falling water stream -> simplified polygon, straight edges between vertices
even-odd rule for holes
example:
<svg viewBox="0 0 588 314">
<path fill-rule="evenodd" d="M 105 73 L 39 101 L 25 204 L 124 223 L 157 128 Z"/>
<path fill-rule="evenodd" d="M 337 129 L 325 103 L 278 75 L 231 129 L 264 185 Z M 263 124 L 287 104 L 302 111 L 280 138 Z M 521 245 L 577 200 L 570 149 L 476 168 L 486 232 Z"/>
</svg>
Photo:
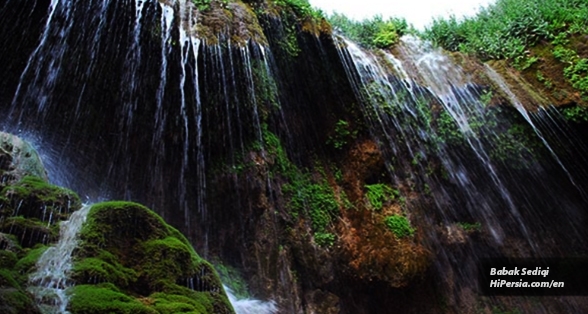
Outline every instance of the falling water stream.
<svg viewBox="0 0 588 314">
<path fill-rule="evenodd" d="M 232 290 L 226 286 L 223 286 L 226 292 L 229 300 L 234 308 L 236 314 L 272 314 L 277 313 L 277 308 L 274 301 L 263 301 L 254 299 L 246 298 L 239 298 L 235 296 Z"/>
<path fill-rule="evenodd" d="M 34 294 L 37 303 L 44 314 L 59 314 L 70 313 L 66 310 L 68 303 L 67 289 L 73 286 L 74 283 L 70 280 L 69 276 L 72 268 L 72 254 L 78 243 L 78 234 L 93 204 L 85 204 L 81 209 L 71 214 L 69 220 L 60 223 L 60 230 L 59 239 L 57 243 L 46 250 L 41 256 L 36 264 L 36 271 L 29 276 L 29 291 Z"/>
</svg>

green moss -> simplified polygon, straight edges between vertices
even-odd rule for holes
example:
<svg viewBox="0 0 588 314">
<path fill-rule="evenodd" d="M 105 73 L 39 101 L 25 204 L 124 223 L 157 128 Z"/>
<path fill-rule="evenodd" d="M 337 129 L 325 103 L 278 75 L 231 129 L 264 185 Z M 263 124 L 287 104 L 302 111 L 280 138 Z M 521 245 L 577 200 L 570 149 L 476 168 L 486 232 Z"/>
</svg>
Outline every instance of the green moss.
<svg viewBox="0 0 588 314">
<path fill-rule="evenodd" d="M 79 285 L 75 286 L 68 292 L 71 296 L 68 306 L 68 310 L 73 313 L 80 314 L 101 314 L 105 313 L 118 314 L 156 314 L 158 312 L 135 299 L 122 293 L 112 285 L 105 284 L 99 285 Z"/>
<path fill-rule="evenodd" d="M 189 313 L 212 313 L 213 306 L 208 297 L 197 293 L 193 293 L 189 296 L 160 293 L 155 293 L 149 297 L 154 299 L 153 308 L 162 314 Z"/>
<path fill-rule="evenodd" d="M 6 288 L 0 288 L 0 313 L 7 314 L 35 313 L 39 313 L 33 301 L 26 292 L 20 289 Z"/>
<path fill-rule="evenodd" d="M 143 243 L 144 258 L 141 263 L 141 277 L 152 284 L 152 288 L 155 289 L 158 282 L 162 280 L 171 282 L 175 282 L 184 278 L 188 278 L 192 276 L 195 269 L 201 261 L 196 255 L 191 253 L 187 246 L 175 237 L 168 237 L 161 239 L 151 240 Z"/>
<path fill-rule="evenodd" d="M 27 218 L 36 218 L 42 221 L 55 221 L 67 219 L 70 212 L 81 208 L 81 202 L 77 194 L 68 189 L 49 184 L 40 178 L 31 176 L 26 176 L 13 185 L 7 186 L 0 193 L 3 197 L 1 201 L 5 207 L 12 209 L 11 215 L 21 215 Z"/>
<path fill-rule="evenodd" d="M 81 244 L 75 254 L 74 267 L 74 278 L 80 283 L 108 282 L 108 284 L 86 289 L 76 305 L 89 313 L 99 310 L 116 313 L 126 313 L 134 310 L 152 312 L 166 312 L 175 311 L 191 313 L 200 313 L 203 308 L 207 309 L 204 313 L 231 313 L 226 306 L 228 300 L 223 294 L 222 284 L 212 266 L 198 256 L 186 238 L 176 229 L 165 223 L 162 218 L 144 206 L 129 202 L 105 202 L 93 206 L 80 233 Z M 159 301 L 148 298 L 142 298 L 148 309 L 137 307 L 137 300 L 128 296 L 147 296 L 158 292 L 179 296 L 175 299 L 163 298 Z M 119 301 L 100 307 L 93 303 L 88 304 L 92 294 L 97 294 L 112 297 Z M 181 296 L 197 299 L 200 306 L 185 304 L 179 301 Z M 191 287 L 205 292 L 197 292 L 185 287 Z M 182 288 L 179 284 L 187 286 Z"/>
<path fill-rule="evenodd" d="M 120 287 L 127 287 L 135 282 L 138 277 L 137 273 L 132 269 L 122 266 L 113 255 L 106 251 L 102 251 L 97 258 L 85 258 L 75 262 L 72 272 L 72 278 L 81 283 L 98 282 L 108 282 Z"/>
<path fill-rule="evenodd" d="M 41 256 L 48 248 L 48 246 L 38 245 L 33 248 L 27 250 L 24 256 L 17 262 L 14 269 L 21 273 L 28 273 L 34 268 L 36 263 Z"/>
<path fill-rule="evenodd" d="M 0 287 L 3 286 L 11 287 L 20 288 L 20 286 L 14 277 L 15 277 L 13 271 L 4 268 L 0 268 Z"/>
<path fill-rule="evenodd" d="M 22 285 L 26 280 L 16 271 L 10 268 L 4 268 L 0 267 L 0 313 L 6 314 L 15 313 L 13 314 L 22 313 L 35 313 L 34 309 L 35 307 L 34 303 L 27 293 L 23 290 Z M 14 262 L 15 257 L 11 256 L 11 262 Z"/>
<path fill-rule="evenodd" d="M 0 268 L 13 268 L 17 262 L 18 260 L 16 253 L 6 250 L 0 250 Z"/>
<path fill-rule="evenodd" d="M 16 216 L 14 217 L 10 217 L 4 220 L 4 222 L 0 224 L 0 231 L 14 235 L 21 240 L 21 244 L 25 247 L 32 247 L 37 244 L 53 242 L 59 235 L 58 225 L 47 226 L 47 223 L 45 223 L 36 218 L 28 218 L 21 216 Z"/>
<path fill-rule="evenodd" d="M 122 250 L 134 246 L 139 242 L 157 238 L 165 237 L 168 232 L 168 227 L 161 217 L 142 205 L 130 202 L 124 202 L 117 201 L 113 202 L 106 202 L 95 204 L 88 214 L 86 222 L 80 232 L 80 238 L 84 243 L 82 250 L 79 254 L 82 258 L 87 254 L 93 255 L 102 250 L 106 250 L 115 255 L 120 255 Z"/>
</svg>

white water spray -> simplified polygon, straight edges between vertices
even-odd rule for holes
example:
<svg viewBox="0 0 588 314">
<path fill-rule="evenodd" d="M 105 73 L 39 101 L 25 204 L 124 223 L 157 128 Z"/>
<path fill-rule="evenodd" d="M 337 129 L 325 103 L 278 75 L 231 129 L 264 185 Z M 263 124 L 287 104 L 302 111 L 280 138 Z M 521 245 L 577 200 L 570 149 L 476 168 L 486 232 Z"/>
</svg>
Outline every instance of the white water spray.
<svg viewBox="0 0 588 314">
<path fill-rule="evenodd" d="M 223 286 L 226 292 L 230 302 L 235 310 L 236 314 L 272 314 L 277 313 L 277 308 L 273 300 L 269 301 L 264 301 L 253 299 L 238 299 L 233 293 L 231 289 L 226 286 Z"/>
</svg>

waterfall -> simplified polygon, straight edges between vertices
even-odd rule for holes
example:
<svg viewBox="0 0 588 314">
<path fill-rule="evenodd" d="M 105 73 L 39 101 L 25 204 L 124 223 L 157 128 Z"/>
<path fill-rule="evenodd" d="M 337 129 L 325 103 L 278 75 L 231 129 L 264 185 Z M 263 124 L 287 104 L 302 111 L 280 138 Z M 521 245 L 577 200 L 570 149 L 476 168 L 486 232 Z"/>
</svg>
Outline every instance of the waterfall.
<svg viewBox="0 0 588 314">
<path fill-rule="evenodd" d="M 246 298 L 244 299 L 240 299 L 234 295 L 231 289 L 226 286 L 223 286 L 226 292 L 230 302 L 234 309 L 236 314 L 272 314 L 277 313 L 277 308 L 274 301 L 264 301 L 253 299 Z"/>
<path fill-rule="evenodd" d="M 341 37 L 306 33 L 310 18 L 294 28 L 292 17 L 276 16 L 296 7 L 272 1 L 268 8 L 257 1 L 205 1 L 210 7 L 201 11 L 189 0 L 55 0 L 47 1 L 9 1 L 0 11 L 11 31 L 0 30 L 7 44 L 0 52 L 0 69 L 10 74 L 0 77 L 0 102 L 8 112 L 1 123 L 7 133 L 34 134 L 35 142 L 51 149 L 48 169 L 66 166 L 74 172 L 58 180 L 83 195 L 101 195 L 144 203 L 182 231 L 204 258 L 217 257 L 243 265 L 248 276 L 263 283 L 255 286 L 276 301 L 239 299 L 226 289 L 237 313 L 275 313 L 279 308 L 298 313 L 314 305 L 308 289 L 317 289 L 341 298 L 341 308 L 359 307 L 357 299 L 374 300 L 382 297 L 363 293 L 372 286 L 364 281 L 357 289 L 342 287 L 354 275 L 348 271 L 344 232 L 369 225 L 385 236 L 392 235 L 376 217 L 384 212 L 369 213 L 373 219 L 360 224 L 364 212 L 341 211 L 331 224 L 335 246 L 306 248 L 313 231 L 312 210 L 292 211 L 285 186 L 300 177 L 313 182 L 325 179 L 343 203 L 343 194 L 361 210 L 366 186 L 378 182 L 392 186 L 402 195 L 390 206 L 406 217 L 417 231 L 412 243 L 432 252 L 435 266 L 426 276 L 441 277 L 453 290 L 446 294 L 456 295 L 473 290 L 476 261 L 489 256 L 563 256 L 584 250 L 586 159 L 575 146 L 584 139 L 567 137 L 571 128 L 553 108 L 527 111 L 498 73 L 477 63 L 476 73 L 472 73 L 467 62 L 415 37 L 405 36 L 390 50 L 369 51 Z M 71 251 L 75 245 L 74 225 L 83 221 L 83 208 L 64 223 L 60 242 L 45 253 L 30 281 L 41 305 L 50 312 L 65 311 Z M 368 143 L 378 164 L 363 177 L 346 178 L 365 170 L 352 162 Z M 350 123 L 345 148 L 328 146 L 338 121 Z M 476 232 L 463 231 L 463 242 L 446 244 L 443 240 L 462 223 L 480 226 Z M 275 280 L 284 270 L 300 271 L 300 279 Z M 320 252 L 337 259 L 331 273 L 318 262 L 332 262 Z M 278 247 L 289 253 L 276 264 L 274 255 Z M 19 3 L 19 10 L 31 16 L 12 14 L 10 7 Z M 23 43 L 17 43 L 13 30 L 23 30 Z"/>
<path fill-rule="evenodd" d="M 486 74 L 493 86 L 481 86 L 453 60 L 442 51 L 414 37 L 403 37 L 393 52 L 381 51 L 377 53 L 369 52 L 342 38 L 337 38 L 339 53 L 372 134 L 377 139 L 382 151 L 387 153 L 387 168 L 398 185 L 407 180 L 415 180 L 429 188 L 435 207 L 428 209 L 423 219 L 426 225 L 443 225 L 449 234 L 458 221 L 478 221 L 486 237 L 475 246 L 454 250 L 439 242 L 443 236 L 432 228 L 425 231 L 429 244 L 437 254 L 435 264 L 445 280 L 452 278 L 455 291 L 472 289 L 471 278 L 476 277 L 476 262 L 479 258 L 491 256 L 549 256 L 565 254 L 564 243 L 573 242 L 582 237 L 583 228 L 577 217 L 586 203 L 583 189 L 578 186 L 568 168 L 574 166 L 582 170 L 580 163 L 561 160 L 552 142 L 536 125 L 551 124 L 551 130 L 557 128 L 546 110 L 540 109 L 536 115 L 528 114 L 498 74 L 488 68 L 480 67 L 479 71 Z M 489 103 L 493 94 L 506 94 L 509 102 L 525 119 L 516 123 L 517 111 L 511 114 L 511 120 L 497 120 L 502 109 Z M 562 144 L 566 134 L 560 131 L 553 137 L 560 152 L 576 147 L 573 143 Z M 510 153 L 509 163 L 499 159 L 497 152 L 507 145 L 517 147 L 518 151 Z M 528 126 L 529 142 L 509 133 L 515 124 L 517 128 Z M 430 173 L 430 164 L 440 161 L 445 179 Z M 544 232 L 558 233 L 559 245 L 546 241 Z M 558 210 L 557 219 L 546 218 L 544 212 L 553 208 Z M 568 231 L 564 236 L 553 226 L 560 223 Z M 566 175 L 559 182 L 550 178 L 555 173 Z M 583 153 L 570 153 L 569 159 L 583 158 Z M 447 132 L 446 125 L 454 125 L 454 131 Z M 551 156 L 558 167 L 554 167 L 547 156 Z M 562 202 L 567 197 L 578 202 Z M 469 263 L 463 260 L 463 255 L 472 259 Z M 554 191 L 560 191 L 568 196 L 557 195 Z M 411 208 L 406 215 L 411 217 Z"/>
<path fill-rule="evenodd" d="M 53 246 L 49 247 L 41 256 L 36 264 L 36 271 L 29 276 L 29 291 L 34 294 L 38 305 L 44 314 L 59 314 L 70 313 L 66 310 L 68 303 L 67 289 L 73 285 L 69 278 L 72 265 L 72 256 L 73 250 L 78 246 L 78 234 L 92 206 L 91 204 L 85 204 L 81 209 L 72 213 L 69 220 L 60 222 L 60 234 L 58 242 Z"/>
</svg>

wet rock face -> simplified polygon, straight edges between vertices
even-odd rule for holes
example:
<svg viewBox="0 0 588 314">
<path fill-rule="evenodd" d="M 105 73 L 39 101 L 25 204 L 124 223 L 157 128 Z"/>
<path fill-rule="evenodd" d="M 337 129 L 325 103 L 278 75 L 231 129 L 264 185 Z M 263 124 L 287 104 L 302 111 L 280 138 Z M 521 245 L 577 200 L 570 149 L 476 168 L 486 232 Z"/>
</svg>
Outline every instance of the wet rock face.
<svg viewBox="0 0 588 314">
<path fill-rule="evenodd" d="M 35 149 L 27 142 L 16 136 L 5 132 L 0 132 L 0 171 L 1 175 L 0 180 L 0 184 L 4 185 L 16 182 L 25 176 L 29 175 L 39 177 L 47 181 L 47 173 L 39 156 Z"/>
<path fill-rule="evenodd" d="M 31 144 L 12 134 L 0 132 L 0 231 L 16 236 L 20 241 L 20 245 L 31 248 L 37 244 L 46 244 L 55 240 L 59 233 L 57 222 L 67 219 L 71 213 L 81 207 L 81 202 L 77 194 L 70 190 L 52 185 L 47 182 L 47 173 L 38 154 Z"/>
</svg>

